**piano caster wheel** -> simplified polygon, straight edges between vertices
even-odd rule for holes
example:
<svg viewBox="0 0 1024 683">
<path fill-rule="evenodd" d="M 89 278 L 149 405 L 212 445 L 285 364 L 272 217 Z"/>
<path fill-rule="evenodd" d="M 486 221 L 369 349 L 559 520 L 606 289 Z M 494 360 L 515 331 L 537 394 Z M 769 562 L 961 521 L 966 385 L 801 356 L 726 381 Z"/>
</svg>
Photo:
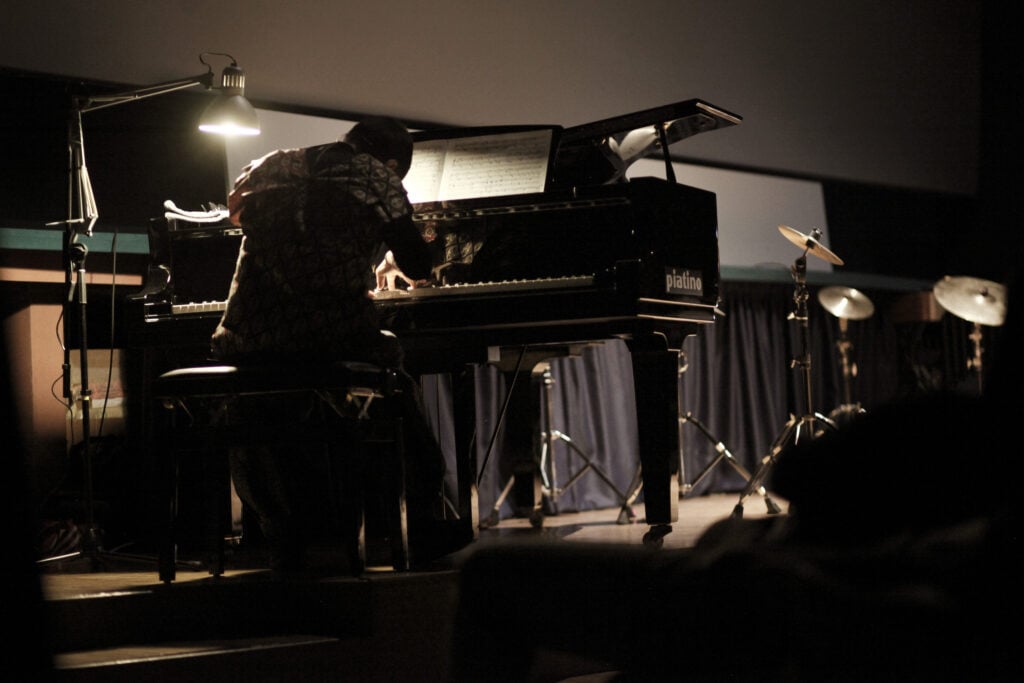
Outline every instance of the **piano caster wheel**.
<svg viewBox="0 0 1024 683">
<path fill-rule="evenodd" d="M 650 528 L 648 532 L 643 535 L 643 545 L 650 547 L 657 548 L 662 547 L 666 535 L 672 531 L 671 525 L 655 525 Z"/>
</svg>

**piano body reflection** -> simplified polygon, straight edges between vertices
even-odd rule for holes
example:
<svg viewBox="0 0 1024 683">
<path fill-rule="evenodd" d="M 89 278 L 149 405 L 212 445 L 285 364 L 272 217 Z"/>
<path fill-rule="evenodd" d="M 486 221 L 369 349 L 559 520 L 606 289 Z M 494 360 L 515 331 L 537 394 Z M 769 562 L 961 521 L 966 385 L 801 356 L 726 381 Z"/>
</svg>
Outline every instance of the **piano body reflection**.
<svg viewBox="0 0 1024 683">
<path fill-rule="evenodd" d="M 378 293 L 375 303 L 387 328 L 398 334 L 406 353 L 406 368 L 414 374 L 451 373 L 455 378 L 479 363 L 511 364 L 528 357 L 525 373 L 539 360 L 562 355 L 581 344 L 608 339 L 624 339 L 632 358 L 644 500 L 650 540 L 657 542 L 677 518 L 679 451 L 678 373 L 681 342 L 719 316 L 719 267 L 715 194 L 674 182 L 667 146 L 690 135 L 740 123 L 740 117 L 698 100 L 691 100 L 564 130 L 556 126 L 468 128 L 415 133 L 416 151 L 406 186 L 415 185 L 416 159 L 436 158 L 438 146 L 470 148 L 477 157 L 486 149 L 485 166 L 498 174 L 498 183 L 479 185 L 477 172 L 448 195 L 424 198 L 410 187 L 414 218 L 435 249 L 436 286 Z M 170 366 L 202 360 L 223 307 L 241 235 L 227 223 L 193 223 L 167 218 L 152 221 L 150 235 L 152 262 L 147 286 L 132 298 L 124 316 L 124 346 L 145 350 L 146 359 L 141 365 L 141 385 Z M 471 390 L 455 392 L 458 513 L 476 533 L 479 520 Z M 543 177 L 524 192 L 504 193 L 503 173 L 522 175 L 522 158 L 537 152 Z M 629 163 L 661 147 L 668 177 L 624 179 Z M 515 160 L 502 159 L 511 139 Z"/>
</svg>

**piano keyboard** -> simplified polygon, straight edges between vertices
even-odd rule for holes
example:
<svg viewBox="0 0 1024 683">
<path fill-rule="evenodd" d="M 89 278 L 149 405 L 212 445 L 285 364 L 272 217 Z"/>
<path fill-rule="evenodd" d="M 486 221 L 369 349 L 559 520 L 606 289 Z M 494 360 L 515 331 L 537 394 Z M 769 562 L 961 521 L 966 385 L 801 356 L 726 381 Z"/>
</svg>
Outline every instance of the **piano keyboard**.
<svg viewBox="0 0 1024 683">
<path fill-rule="evenodd" d="M 495 282 L 467 283 L 416 288 L 407 290 L 402 289 L 378 291 L 373 295 L 376 300 L 398 300 L 476 294 L 487 295 L 528 290 L 550 290 L 592 286 L 594 282 L 594 275 L 545 278 L 508 280 Z"/>
<path fill-rule="evenodd" d="M 534 290 L 550 290 L 589 287 L 594 284 L 594 275 L 512 280 L 496 282 L 470 283 L 424 287 L 407 290 L 390 290 L 378 291 L 373 294 L 376 301 L 394 301 L 451 296 L 476 295 L 487 295 Z M 171 305 L 171 315 L 179 315 L 221 313 L 225 310 L 226 301 L 210 301 L 206 302 L 191 302 Z"/>
<path fill-rule="evenodd" d="M 197 314 L 212 313 L 222 313 L 226 307 L 226 301 L 210 301 L 206 302 L 191 302 L 180 304 L 173 304 L 171 307 L 171 315 Z"/>
</svg>

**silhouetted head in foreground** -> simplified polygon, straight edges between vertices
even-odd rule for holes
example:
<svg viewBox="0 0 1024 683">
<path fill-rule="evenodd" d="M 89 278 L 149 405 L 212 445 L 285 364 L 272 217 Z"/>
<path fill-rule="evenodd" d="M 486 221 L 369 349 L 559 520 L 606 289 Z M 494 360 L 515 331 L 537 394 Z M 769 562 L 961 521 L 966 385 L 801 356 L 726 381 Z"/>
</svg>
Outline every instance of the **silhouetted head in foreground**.
<svg viewBox="0 0 1024 683">
<path fill-rule="evenodd" d="M 1006 429 L 986 399 L 955 393 L 940 393 L 882 406 L 863 414 L 841 428 L 783 451 L 772 473 L 771 489 L 789 501 L 796 529 L 810 539 L 841 541 L 866 541 L 906 532 L 923 532 L 980 517 L 990 518 L 1007 511 L 1012 499 L 1011 487 L 1018 481 L 1014 473 L 1018 470 L 1016 450 L 1005 443 Z"/>
</svg>

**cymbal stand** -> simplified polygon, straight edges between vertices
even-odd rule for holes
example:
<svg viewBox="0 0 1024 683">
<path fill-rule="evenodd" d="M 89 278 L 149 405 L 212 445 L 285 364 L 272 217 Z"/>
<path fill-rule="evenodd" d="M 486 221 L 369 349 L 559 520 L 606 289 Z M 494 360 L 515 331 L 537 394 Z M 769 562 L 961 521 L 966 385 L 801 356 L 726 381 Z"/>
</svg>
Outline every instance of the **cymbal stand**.
<svg viewBox="0 0 1024 683">
<path fill-rule="evenodd" d="M 553 403 L 552 395 L 555 382 L 549 365 L 544 364 L 542 377 L 544 400 L 543 408 L 544 412 L 543 418 L 546 429 L 540 434 L 540 468 L 543 492 L 547 493 L 553 514 L 558 514 L 558 499 L 588 471 L 594 472 L 616 495 L 620 505 L 620 516 L 625 516 L 631 519 L 635 516 L 628 503 L 628 496 L 614 482 L 570 436 L 552 427 Z M 565 444 L 569 452 L 577 456 L 584 463 L 568 477 L 564 485 L 558 486 L 554 447 L 558 440 Z"/>
<path fill-rule="evenodd" d="M 973 356 L 967 360 L 967 365 L 968 369 L 976 372 L 978 383 L 978 392 L 982 395 L 982 382 L 983 378 L 982 365 L 982 352 L 983 354 L 982 339 L 983 335 L 981 325 L 977 322 L 973 322 L 973 329 L 969 336 L 973 346 Z"/>
<path fill-rule="evenodd" d="M 804 412 L 801 416 L 791 415 L 748 483 L 732 513 L 732 517 L 742 517 L 744 502 L 760 488 L 777 460 L 778 455 L 788 446 L 799 443 L 802 438 L 813 438 L 821 432 L 815 426 L 820 423 L 834 429 L 835 425 L 829 418 L 812 410 L 811 362 L 809 337 L 806 276 L 806 249 L 804 254 L 796 260 L 791 270 L 795 283 L 794 299 L 795 309 L 787 318 L 799 322 L 800 334 L 800 355 L 792 360 L 790 367 L 799 369 L 803 380 L 804 396 Z"/>
<path fill-rule="evenodd" d="M 973 343 L 974 356 L 967 361 L 967 368 L 977 373 L 979 395 L 982 393 L 982 334 L 981 325 L 999 326 L 1005 323 L 1006 315 L 1007 287 L 997 282 L 962 276 L 956 277 L 946 276 L 933 286 L 933 294 L 938 303 L 946 310 L 960 318 L 974 324 L 969 337 Z"/>
<path fill-rule="evenodd" d="M 586 473 L 591 470 L 616 494 L 620 508 L 618 523 L 623 524 L 636 519 L 631 505 L 635 497 L 624 493 L 614 482 L 569 435 L 551 426 L 553 411 L 553 388 L 555 383 L 549 363 L 540 363 L 534 371 L 535 382 L 539 375 L 543 395 L 541 423 L 544 427 L 539 436 L 539 467 L 542 494 L 546 495 L 552 515 L 558 515 L 558 499 Z M 569 452 L 582 460 L 582 465 L 572 473 L 563 485 L 558 486 L 554 449 L 557 442 L 565 444 Z M 497 525 L 499 509 L 511 491 L 515 479 L 514 474 L 506 484 L 495 503 L 492 511 L 485 524 L 492 527 Z M 542 523 L 541 519 L 531 517 L 531 524 L 538 528 Z"/>
<path fill-rule="evenodd" d="M 836 342 L 836 346 L 840 359 L 841 374 L 843 382 L 843 403 L 832 411 L 829 416 L 834 420 L 865 412 L 858 402 L 854 402 L 852 398 L 852 380 L 857 374 L 856 364 L 850 360 L 850 352 L 852 348 L 852 344 L 847 337 L 848 319 L 844 317 L 839 317 L 839 324 L 840 336 Z"/>
</svg>

